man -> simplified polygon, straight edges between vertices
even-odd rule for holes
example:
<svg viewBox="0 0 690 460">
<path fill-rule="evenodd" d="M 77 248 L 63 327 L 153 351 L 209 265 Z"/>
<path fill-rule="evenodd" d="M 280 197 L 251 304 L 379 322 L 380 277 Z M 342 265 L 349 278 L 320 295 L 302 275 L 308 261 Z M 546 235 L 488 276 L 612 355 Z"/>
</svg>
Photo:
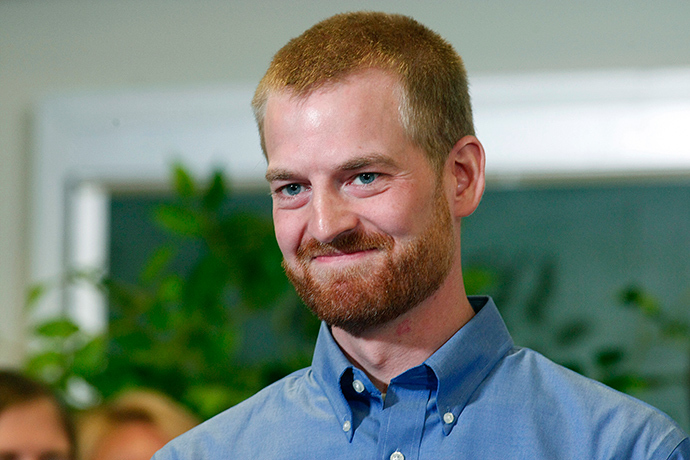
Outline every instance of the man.
<svg viewBox="0 0 690 460">
<path fill-rule="evenodd" d="M 172 442 L 156 455 L 156 459 L 245 458 L 369 458 L 398 460 L 450 458 L 515 459 L 645 459 L 690 458 L 690 441 L 670 419 L 652 408 L 558 366 L 530 350 L 515 348 L 491 299 L 465 297 L 460 258 L 460 221 L 477 207 L 484 189 L 484 149 L 474 134 L 466 77 L 460 57 L 443 39 L 408 17 L 373 13 L 337 15 L 314 26 L 279 50 L 257 89 L 253 103 L 268 167 L 266 175 L 272 191 L 275 230 L 286 272 L 304 301 L 323 321 L 311 368 L 298 371 Z"/>
<path fill-rule="evenodd" d="M 0 370 L 0 460 L 75 460 L 75 434 L 73 424 L 65 408 L 52 392 L 45 386 L 13 371 Z"/>
</svg>

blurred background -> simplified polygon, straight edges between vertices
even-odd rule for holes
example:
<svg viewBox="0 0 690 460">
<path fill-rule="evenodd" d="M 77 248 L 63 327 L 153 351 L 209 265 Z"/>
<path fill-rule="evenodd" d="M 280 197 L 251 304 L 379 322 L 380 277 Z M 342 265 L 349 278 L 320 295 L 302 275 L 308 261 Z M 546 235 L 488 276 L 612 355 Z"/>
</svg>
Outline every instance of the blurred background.
<svg viewBox="0 0 690 460">
<path fill-rule="evenodd" d="M 146 386 L 162 390 L 205 418 L 238 401 L 291 370 L 308 364 L 317 322 L 304 311 L 279 270 L 280 256 L 273 240 L 263 162 L 249 107 L 250 95 L 276 50 L 317 21 L 340 11 L 372 9 L 411 15 L 448 39 L 463 57 L 471 79 L 478 135 L 487 149 L 488 188 L 479 210 L 463 223 L 463 249 L 469 290 L 494 296 L 518 344 L 533 347 L 556 361 L 652 403 L 690 429 L 690 136 L 690 4 L 686 1 L 456 1 L 336 1 L 48 0 L 0 0 L 0 365 L 21 368 L 63 390 L 74 407 L 85 408 L 127 387 Z"/>
</svg>

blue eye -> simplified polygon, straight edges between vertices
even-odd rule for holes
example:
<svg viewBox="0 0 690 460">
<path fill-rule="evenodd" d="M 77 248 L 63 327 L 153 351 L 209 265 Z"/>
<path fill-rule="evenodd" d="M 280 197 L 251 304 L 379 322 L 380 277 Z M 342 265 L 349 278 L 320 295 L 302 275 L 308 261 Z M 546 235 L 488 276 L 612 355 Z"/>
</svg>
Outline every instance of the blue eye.
<svg viewBox="0 0 690 460">
<path fill-rule="evenodd" d="M 363 185 L 372 184 L 379 175 L 378 173 L 374 173 L 364 172 L 366 173 L 361 173 L 356 176 L 355 181 L 356 182 Z"/>
<path fill-rule="evenodd" d="M 289 184 L 281 188 L 280 192 L 284 194 L 285 195 L 291 196 L 295 196 L 299 194 L 302 190 L 303 188 L 301 185 L 297 184 Z"/>
</svg>

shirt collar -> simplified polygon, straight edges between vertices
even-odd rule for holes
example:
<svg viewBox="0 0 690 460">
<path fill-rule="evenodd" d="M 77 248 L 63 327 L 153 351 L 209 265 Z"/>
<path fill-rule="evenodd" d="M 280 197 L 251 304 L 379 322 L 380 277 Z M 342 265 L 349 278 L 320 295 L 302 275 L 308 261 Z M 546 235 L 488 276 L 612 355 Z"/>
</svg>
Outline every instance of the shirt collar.
<svg viewBox="0 0 690 460">
<path fill-rule="evenodd" d="M 450 433 L 473 393 L 494 367 L 513 346 L 513 341 L 491 297 L 478 297 L 468 297 L 476 315 L 424 362 L 434 371 L 438 380 L 437 397 L 437 407 L 446 435 Z M 444 415 L 448 413 L 453 414 L 452 423 L 443 422 Z"/>
<path fill-rule="evenodd" d="M 311 367 L 314 378 L 323 390 L 333 409 L 347 438 L 350 442 L 353 436 L 352 421 L 352 411 L 346 399 L 341 390 L 341 379 L 347 374 L 352 376 L 353 366 L 344 355 L 335 341 L 328 326 L 322 321 L 315 348 Z"/>
<path fill-rule="evenodd" d="M 475 316 L 422 364 L 433 370 L 438 382 L 436 399 L 438 412 L 445 434 L 449 434 L 463 409 L 476 389 L 496 364 L 513 346 L 513 342 L 501 317 L 492 299 L 488 297 L 469 297 L 470 302 L 475 311 Z M 352 411 L 342 391 L 341 383 L 343 378 L 351 378 L 353 372 L 359 373 L 346 358 L 333 338 L 327 325 L 322 323 L 316 344 L 312 365 L 313 375 L 325 393 L 342 427 L 352 427 Z M 446 413 L 453 413 L 453 423 L 447 423 L 442 420 Z M 346 437 L 351 441 L 354 429 L 343 428 Z"/>
</svg>

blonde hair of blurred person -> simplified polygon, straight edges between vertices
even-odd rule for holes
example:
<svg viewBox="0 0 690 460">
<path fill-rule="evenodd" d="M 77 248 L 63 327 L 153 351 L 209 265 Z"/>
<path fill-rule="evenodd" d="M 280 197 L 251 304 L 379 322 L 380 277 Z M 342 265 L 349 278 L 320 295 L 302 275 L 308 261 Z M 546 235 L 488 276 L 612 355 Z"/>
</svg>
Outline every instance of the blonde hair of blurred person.
<svg viewBox="0 0 690 460">
<path fill-rule="evenodd" d="M 0 460 L 73 460 L 75 455 L 75 436 L 74 427 L 67 409 L 48 387 L 16 372 L 8 370 L 0 370 Z"/>
<path fill-rule="evenodd" d="M 152 455 L 169 441 L 197 425 L 200 421 L 185 408 L 167 397 L 155 392 L 146 390 L 132 390 L 124 393 L 105 404 L 83 414 L 79 419 L 78 430 L 80 460 L 149 460 Z"/>
</svg>

